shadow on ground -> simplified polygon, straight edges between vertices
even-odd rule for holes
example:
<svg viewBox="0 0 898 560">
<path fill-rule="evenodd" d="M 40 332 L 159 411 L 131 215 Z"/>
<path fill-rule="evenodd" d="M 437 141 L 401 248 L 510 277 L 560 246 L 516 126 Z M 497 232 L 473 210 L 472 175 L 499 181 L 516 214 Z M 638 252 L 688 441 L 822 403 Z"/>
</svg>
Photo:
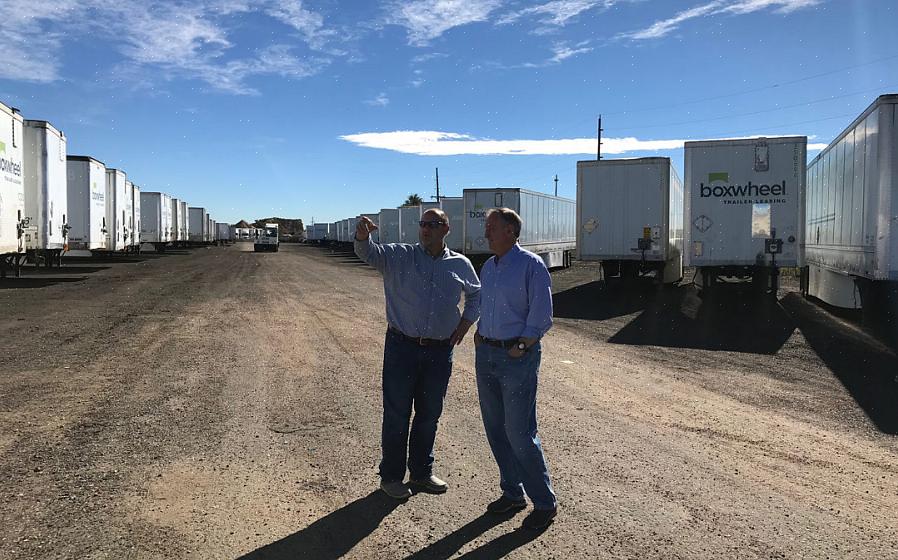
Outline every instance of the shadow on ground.
<svg viewBox="0 0 898 560">
<path fill-rule="evenodd" d="M 597 280 L 585 284 L 581 284 L 560 292 L 553 294 L 553 316 L 560 318 L 596 320 L 603 320 L 628 315 L 644 309 L 653 301 L 656 296 L 657 288 L 641 284 L 633 287 L 621 286 L 608 286 L 604 280 Z"/>
<path fill-rule="evenodd" d="M 657 291 L 654 298 L 647 302 L 642 313 L 607 341 L 617 344 L 644 345 L 764 354 L 774 354 L 784 345 L 796 328 L 795 322 L 775 298 L 755 292 L 750 284 L 717 286 L 714 291 L 698 293 L 693 286 L 674 287 Z"/>
<path fill-rule="evenodd" d="M 406 560 L 443 560 L 451 558 L 465 545 L 489 530 L 509 520 L 514 516 L 514 512 L 500 515 L 486 513 L 446 536 L 423 549 L 407 557 Z M 530 531 L 519 528 L 514 531 L 503 535 L 461 556 L 460 558 L 477 559 L 489 559 L 502 558 L 521 546 L 530 542 L 539 536 L 545 531 Z"/>
<path fill-rule="evenodd" d="M 86 279 L 86 275 L 81 277 L 62 277 L 44 278 L 14 277 L 0 278 L 0 289 L 25 289 L 42 288 L 62 283 L 67 283 L 80 282 Z"/>
<path fill-rule="evenodd" d="M 853 397 L 857 403 L 881 432 L 894 435 L 898 434 L 898 356 L 890 349 L 866 333 L 846 324 L 816 305 L 801 298 L 798 294 L 792 293 L 783 298 L 782 305 L 791 315 L 810 346 Z"/>
<path fill-rule="evenodd" d="M 402 503 L 388 497 L 378 490 L 369 494 L 316 521 L 304 529 L 282 539 L 258 549 L 239 558 L 256 560 L 269 559 L 281 559 L 285 560 L 306 559 L 326 560 L 341 558 L 376 529 L 383 519 Z"/>
</svg>

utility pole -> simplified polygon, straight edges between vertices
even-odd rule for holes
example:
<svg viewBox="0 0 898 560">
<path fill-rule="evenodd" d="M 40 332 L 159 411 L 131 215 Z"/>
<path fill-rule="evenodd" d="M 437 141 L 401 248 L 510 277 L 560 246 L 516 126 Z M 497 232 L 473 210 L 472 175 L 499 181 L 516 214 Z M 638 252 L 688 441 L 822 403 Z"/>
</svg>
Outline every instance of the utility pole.
<svg viewBox="0 0 898 560">
<path fill-rule="evenodd" d="M 598 118 L 597 133 L 598 144 L 597 145 L 597 161 L 602 159 L 601 153 L 602 137 L 603 128 L 602 127 L 602 118 L 601 113 Z"/>
<path fill-rule="evenodd" d="M 556 173 L 554 180 L 555 186 L 555 195 L 557 198 L 558 194 L 558 177 Z"/>
<path fill-rule="evenodd" d="M 436 196 L 431 196 L 431 198 L 434 198 L 438 203 L 441 201 L 441 197 L 439 187 L 439 179 L 438 168 L 435 168 L 436 172 Z"/>
</svg>

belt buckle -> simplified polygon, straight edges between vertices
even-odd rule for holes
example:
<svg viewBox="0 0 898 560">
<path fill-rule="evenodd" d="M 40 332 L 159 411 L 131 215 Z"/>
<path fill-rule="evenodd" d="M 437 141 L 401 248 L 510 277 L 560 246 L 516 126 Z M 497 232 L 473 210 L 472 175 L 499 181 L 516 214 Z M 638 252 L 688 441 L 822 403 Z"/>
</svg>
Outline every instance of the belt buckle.
<svg viewBox="0 0 898 560">
<path fill-rule="evenodd" d="M 423 336 L 419 336 L 418 339 L 418 345 L 423 347 L 424 345 L 425 347 L 424 341 L 423 343 L 424 338 Z"/>
</svg>

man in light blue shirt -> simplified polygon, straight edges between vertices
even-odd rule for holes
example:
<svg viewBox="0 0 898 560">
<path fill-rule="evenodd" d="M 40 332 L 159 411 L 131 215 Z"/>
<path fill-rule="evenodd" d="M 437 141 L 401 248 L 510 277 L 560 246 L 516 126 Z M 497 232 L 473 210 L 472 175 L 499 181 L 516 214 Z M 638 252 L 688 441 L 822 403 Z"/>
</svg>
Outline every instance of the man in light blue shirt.
<svg viewBox="0 0 898 560">
<path fill-rule="evenodd" d="M 441 209 L 429 209 L 422 216 L 419 226 L 419 244 L 377 244 L 370 239 L 370 232 L 378 228 L 368 217 L 361 217 L 356 228 L 354 248 L 357 256 L 377 269 L 383 275 L 388 327 L 384 347 L 383 392 L 382 457 L 379 469 L 382 490 L 392 497 L 404 500 L 412 494 L 410 488 L 403 483 L 407 465 L 410 477 L 409 485 L 425 492 L 440 493 L 447 491 L 448 485 L 433 474 L 433 446 L 452 367 L 453 347 L 460 343 L 479 315 L 480 283 L 469 259 L 446 248 L 444 241 L 449 232 L 449 219 Z M 463 292 L 465 296 L 464 311 L 459 313 L 458 305 Z M 409 431 L 412 407 L 416 412 Z"/>
<path fill-rule="evenodd" d="M 557 512 L 557 503 L 537 430 L 536 401 L 538 374 L 541 357 L 540 339 L 552 326 L 551 277 L 542 259 L 517 245 L 523 223 L 519 215 L 509 208 L 491 209 L 487 215 L 485 236 L 494 255 L 484 265 L 481 271 L 481 316 L 475 336 L 475 363 L 479 400 L 487 438 L 499 468 L 502 495 L 486 508 L 491 513 L 504 513 L 526 508 L 525 491 L 535 508 L 523 521 L 524 528 L 538 530 L 550 525 Z"/>
</svg>

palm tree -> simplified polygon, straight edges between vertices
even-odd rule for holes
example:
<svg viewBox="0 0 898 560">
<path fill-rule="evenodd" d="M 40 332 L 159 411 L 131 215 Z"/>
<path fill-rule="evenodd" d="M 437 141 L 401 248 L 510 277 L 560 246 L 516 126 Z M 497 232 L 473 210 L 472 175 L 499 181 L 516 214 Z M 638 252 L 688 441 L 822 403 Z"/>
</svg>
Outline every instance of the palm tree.
<svg viewBox="0 0 898 560">
<path fill-rule="evenodd" d="M 403 204 L 402 206 L 415 206 L 423 204 L 423 199 L 419 195 L 415 193 L 408 196 L 407 200 Z"/>
</svg>

